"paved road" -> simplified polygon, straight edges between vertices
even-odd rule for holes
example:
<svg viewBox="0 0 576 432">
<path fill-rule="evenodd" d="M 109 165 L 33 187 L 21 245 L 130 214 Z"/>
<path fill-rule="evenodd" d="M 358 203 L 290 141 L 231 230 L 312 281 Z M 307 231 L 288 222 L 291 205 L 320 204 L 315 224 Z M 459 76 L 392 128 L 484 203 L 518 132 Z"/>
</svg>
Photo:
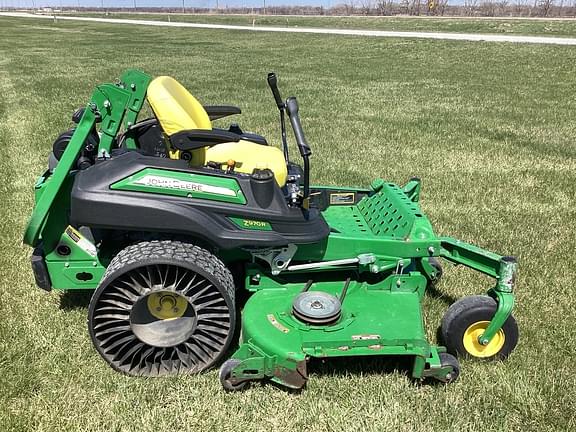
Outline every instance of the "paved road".
<svg viewBox="0 0 576 432">
<path fill-rule="evenodd" d="M 206 24 L 184 22 L 169 22 L 145 20 L 138 20 L 106 18 L 62 16 L 57 16 L 57 20 L 63 20 L 93 22 L 164 27 L 237 30 L 244 31 L 269 32 L 279 32 L 334 35 L 376 37 L 411 38 L 449 40 L 495 42 L 505 42 L 535 44 L 576 45 L 576 38 L 565 38 L 530 36 L 519 36 L 492 34 L 476 34 L 428 32 L 383 31 L 371 30 L 345 29 L 317 28 L 293 27 L 240 26 L 236 25 Z M 4 16 L 53 20 L 53 16 L 11 12 L 0 12 L 0 17 Z"/>
</svg>

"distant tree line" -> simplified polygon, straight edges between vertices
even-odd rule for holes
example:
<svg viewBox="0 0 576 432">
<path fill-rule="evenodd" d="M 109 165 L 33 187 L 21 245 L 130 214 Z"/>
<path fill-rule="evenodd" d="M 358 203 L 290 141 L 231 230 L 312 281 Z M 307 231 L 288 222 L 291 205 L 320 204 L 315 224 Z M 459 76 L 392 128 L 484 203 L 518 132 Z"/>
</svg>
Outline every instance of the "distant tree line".
<svg viewBox="0 0 576 432">
<path fill-rule="evenodd" d="M 576 0 L 466 0 L 459 4 L 450 4 L 450 0 L 344 0 L 340 3 L 328 8 L 320 6 L 286 6 L 254 7 L 228 7 L 224 5 L 225 0 L 221 0 L 218 8 L 197 8 L 193 7 L 165 8 L 106 8 L 106 12 L 125 12 L 134 11 L 156 13 L 183 13 L 242 14 L 277 15 L 314 15 L 337 16 L 390 16 L 397 15 L 420 16 L 458 16 L 481 17 L 576 17 Z M 62 12 L 75 10 L 87 12 L 103 11 L 99 8 L 77 7 L 78 8 L 63 7 Z"/>
<path fill-rule="evenodd" d="M 399 15 L 422 16 L 460 16 L 483 17 L 576 17 L 576 0 L 466 0 L 461 4 L 450 4 L 449 0 L 345 0 L 341 3 L 335 5 L 330 8 L 298 6 L 287 6 L 271 7 L 266 9 L 266 14 L 291 15 L 339 15 L 350 16 L 354 15 L 367 16 L 386 16 Z M 255 9 L 258 13 L 262 13 L 262 9 Z M 231 9 L 227 9 L 227 13 L 233 13 Z M 242 10 L 233 9 L 241 14 Z"/>
</svg>

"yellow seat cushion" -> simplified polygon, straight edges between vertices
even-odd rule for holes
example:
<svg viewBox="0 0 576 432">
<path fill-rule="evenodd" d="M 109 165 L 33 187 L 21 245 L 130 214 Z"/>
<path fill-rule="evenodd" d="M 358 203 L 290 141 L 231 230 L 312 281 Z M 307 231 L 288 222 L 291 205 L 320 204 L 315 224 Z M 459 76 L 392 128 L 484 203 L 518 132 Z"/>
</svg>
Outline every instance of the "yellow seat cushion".
<svg viewBox="0 0 576 432">
<path fill-rule="evenodd" d="M 186 90 L 179 82 L 172 78 L 167 76 L 161 76 L 154 79 L 149 85 L 147 92 L 147 99 L 165 133 L 169 136 L 184 130 L 201 129 L 208 130 L 212 129 L 210 118 L 199 101 Z"/>
<path fill-rule="evenodd" d="M 181 131 L 199 129 L 208 130 L 212 129 L 210 118 L 199 101 L 193 96 L 176 80 L 167 76 L 161 76 L 154 79 L 149 85 L 147 92 L 147 99 L 155 114 L 165 134 L 169 136 Z M 235 170 L 242 173 L 251 174 L 255 168 L 263 169 L 268 168 L 274 173 L 277 183 L 281 186 L 285 186 L 287 175 L 287 167 L 282 151 L 278 148 L 261 145 L 248 141 L 242 140 L 238 142 L 224 143 L 202 148 L 192 151 L 191 165 L 204 166 L 209 162 L 226 163 L 229 159 L 236 162 Z"/>
</svg>

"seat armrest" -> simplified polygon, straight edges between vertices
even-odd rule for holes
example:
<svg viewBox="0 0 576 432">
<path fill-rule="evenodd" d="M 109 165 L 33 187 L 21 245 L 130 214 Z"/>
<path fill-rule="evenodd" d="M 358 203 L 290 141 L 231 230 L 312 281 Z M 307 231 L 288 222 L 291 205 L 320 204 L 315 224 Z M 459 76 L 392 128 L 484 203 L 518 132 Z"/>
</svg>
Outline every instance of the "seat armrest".
<svg viewBox="0 0 576 432">
<path fill-rule="evenodd" d="M 202 130 L 187 130 L 179 132 L 170 136 L 170 142 L 175 149 L 185 151 L 189 151 L 204 147 L 210 147 L 218 144 L 230 142 L 238 142 L 242 138 L 238 135 L 227 131 L 219 130 Z"/>
<path fill-rule="evenodd" d="M 233 106 L 223 105 L 211 105 L 207 106 L 203 106 L 208 115 L 211 121 L 223 118 L 232 115 L 241 114 L 241 109 L 237 107 Z"/>
</svg>

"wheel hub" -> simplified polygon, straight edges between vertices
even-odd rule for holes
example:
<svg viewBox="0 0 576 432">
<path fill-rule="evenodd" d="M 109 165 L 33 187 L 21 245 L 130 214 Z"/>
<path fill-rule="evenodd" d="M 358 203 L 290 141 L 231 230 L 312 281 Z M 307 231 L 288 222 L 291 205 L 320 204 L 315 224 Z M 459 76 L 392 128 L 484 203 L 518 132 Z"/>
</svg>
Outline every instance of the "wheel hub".
<svg viewBox="0 0 576 432">
<path fill-rule="evenodd" d="M 196 324 L 196 315 L 192 306 L 183 295 L 172 291 L 161 290 L 152 292 L 140 298 L 134 305 L 130 314 L 130 326 L 135 336 L 143 342 L 154 347 L 168 347 L 175 346 L 186 341 L 193 334 Z"/>
<path fill-rule="evenodd" d="M 496 333 L 490 342 L 486 345 L 482 345 L 479 340 L 480 336 L 484 333 L 489 324 L 489 321 L 479 321 L 469 326 L 464 333 L 463 342 L 464 347 L 468 353 L 476 357 L 483 358 L 491 357 L 497 354 L 503 348 L 505 341 L 505 335 L 503 330 L 501 329 Z"/>
<path fill-rule="evenodd" d="M 185 297 L 174 292 L 164 291 L 156 291 L 147 296 L 147 306 L 150 313 L 155 317 L 162 320 L 176 318 L 183 316 L 186 310 L 188 303 Z"/>
</svg>

